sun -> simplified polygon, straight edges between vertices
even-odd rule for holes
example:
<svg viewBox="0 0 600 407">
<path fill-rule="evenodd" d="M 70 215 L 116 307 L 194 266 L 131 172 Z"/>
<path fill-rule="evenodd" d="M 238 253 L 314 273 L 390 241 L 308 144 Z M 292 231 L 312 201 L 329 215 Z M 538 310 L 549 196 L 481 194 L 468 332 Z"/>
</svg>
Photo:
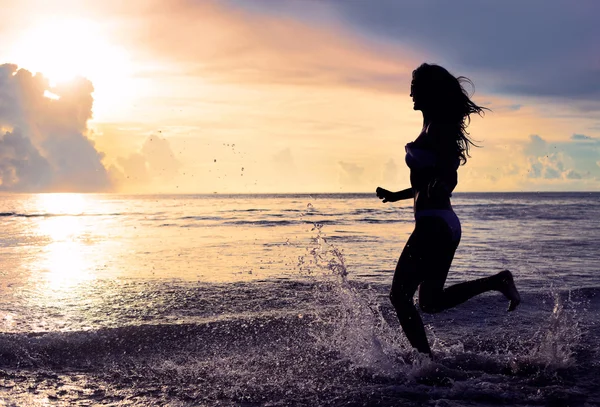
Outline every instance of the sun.
<svg viewBox="0 0 600 407">
<path fill-rule="evenodd" d="M 110 67 L 127 65 L 127 56 L 123 49 L 109 43 L 100 25 L 92 21 L 83 19 L 54 19 L 42 21 L 26 30 L 17 43 L 13 57 L 19 65 L 33 71 L 40 72 L 54 82 L 61 82 L 69 80 L 76 76 L 82 76 L 93 79 L 114 75 L 116 69 Z"/>
<path fill-rule="evenodd" d="M 22 31 L 15 41 L 8 55 L 9 61 L 34 73 L 40 73 L 49 80 L 51 87 L 62 82 L 67 82 L 77 76 L 82 76 L 91 81 L 94 87 L 94 116 L 102 115 L 107 110 L 120 108 L 134 97 L 135 91 L 132 80 L 133 70 L 130 53 L 111 36 L 110 28 L 96 21 L 80 18 L 62 18 L 54 17 L 38 21 Z"/>
</svg>

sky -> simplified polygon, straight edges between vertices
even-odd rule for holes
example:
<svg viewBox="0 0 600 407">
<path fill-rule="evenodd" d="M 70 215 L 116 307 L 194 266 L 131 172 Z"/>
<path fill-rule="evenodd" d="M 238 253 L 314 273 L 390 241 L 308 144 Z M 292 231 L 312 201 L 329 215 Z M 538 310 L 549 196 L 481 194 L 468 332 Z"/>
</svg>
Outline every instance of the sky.
<svg viewBox="0 0 600 407">
<path fill-rule="evenodd" d="M 409 97 L 411 72 L 423 62 L 440 64 L 456 76 L 468 76 L 475 85 L 473 101 L 492 110 L 483 117 L 473 116 L 468 131 L 480 148 L 474 148 L 466 165 L 460 168 L 457 192 L 484 191 L 600 191 L 600 51 L 600 3 L 594 0 L 543 0 L 488 2 L 472 0 L 439 1 L 281 0 L 52 0 L 0 1 L 3 12 L 0 28 L 0 192 L 236 193 L 309 192 L 373 192 L 378 185 L 396 191 L 410 186 L 403 148 L 421 132 L 422 118 Z"/>
</svg>

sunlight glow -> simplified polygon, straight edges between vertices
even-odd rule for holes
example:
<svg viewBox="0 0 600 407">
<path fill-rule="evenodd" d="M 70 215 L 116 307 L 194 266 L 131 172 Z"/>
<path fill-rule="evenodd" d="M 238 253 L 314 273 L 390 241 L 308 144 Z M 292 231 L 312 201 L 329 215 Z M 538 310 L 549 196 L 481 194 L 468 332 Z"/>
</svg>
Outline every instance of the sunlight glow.
<svg viewBox="0 0 600 407">
<path fill-rule="evenodd" d="M 107 42 L 98 25 L 90 21 L 69 19 L 57 19 L 45 21 L 27 30 L 16 47 L 17 54 L 15 62 L 26 68 L 41 72 L 53 82 L 60 82 L 67 81 L 79 75 L 92 79 L 107 78 L 114 78 L 127 64 L 127 55 L 124 50 Z"/>
<path fill-rule="evenodd" d="M 56 216 L 54 217 L 49 217 L 44 219 L 39 224 L 39 230 L 40 234 L 44 235 L 51 239 L 54 242 L 72 241 L 77 239 L 83 228 L 83 225 L 79 218 L 75 216 Z"/>
<path fill-rule="evenodd" d="M 38 201 L 37 206 L 43 213 L 56 215 L 57 214 L 65 215 L 66 214 L 74 215 L 81 214 L 85 209 L 88 202 L 83 194 L 73 193 L 50 193 L 46 194 L 41 194 L 37 195 Z"/>
<path fill-rule="evenodd" d="M 133 72 L 132 63 L 128 52 L 122 47 L 111 43 L 108 30 L 96 22 L 83 19 L 69 19 L 53 18 L 43 20 L 25 30 L 15 42 L 8 56 L 9 61 L 33 72 L 39 72 L 49 79 L 51 86 L 71 80 L 77 76 L 81 76 L 90 80 L 94 86 L 95 116 L 109 114 L 112 109 L 118 109 L 115 102 L 121 106 L 130 102 L 135 96 L 134 83 L 131 79 Z"/>
<path fill-rule="evenodd" d="M 47 90 L 45 91 L 44 92 L 44 97 L 55 100 L 61 99 L 59 98 L 61 97 Z"/>
<path fill-rule="evenodd" d="M 40 232 L 44 233 L 48 233 L 53 242 L 45 247 L 44 251 L 37 263 L 37 267 L 44 272 L 43 274 L 49 287 L 54 290 L 59 289 L 67 289 L 95 277 L 90 268 L 91 264 L 86 259 L 86 246 L 79 237 L 84 225 L 79 219 L 75 219 L 71 217 L 62 217 L 60 218 L 48 219 L 40 226 Z"/>
<path fill-rule="evenodd" d="M 89 264 L 86 262 L 85 253 L 81 249 L 79 242 L 56 242 L 47 246 L 47 250 L 43 259 L 39 265 L 47 271 L 46 277 L 49 287 L 56 289 L 62 289 L 75 286 L 80 283 L 95 278 L 94 274 L 90 272 Z"/>
</svg>

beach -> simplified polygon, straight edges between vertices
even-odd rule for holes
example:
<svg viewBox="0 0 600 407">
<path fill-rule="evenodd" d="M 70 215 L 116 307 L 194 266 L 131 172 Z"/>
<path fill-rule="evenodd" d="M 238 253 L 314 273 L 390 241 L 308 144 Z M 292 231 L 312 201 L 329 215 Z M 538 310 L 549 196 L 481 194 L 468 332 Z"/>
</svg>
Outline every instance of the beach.
<svg viewBox="0 0 600 407">
<path fill-rule="evenodd" d="M 526 406 L 590 406 L 599 404 L 600 344 L 600 193 L 455 193 L 452 204 L 461 221 L 464 233 L 446 284 L 483 277 L 507 268 L 512 271 L 523 301 L 515 312 L 506 312 L 508 301 L 498 293 L 486 293 L 448 311 L 423 317 L 435 358 L 433 362 L 414 352 L 404 337 L 388 297 L 395 264 L 415 222 L 410 201 L 384 205 L 372 194 L 224 195 L 11 194 L 0 195 L 0 219 L 4 232 L 0 239 L 0 405 L 55 405 L 249 405 L 281 406 L 285 405 Z"/>
</svg>

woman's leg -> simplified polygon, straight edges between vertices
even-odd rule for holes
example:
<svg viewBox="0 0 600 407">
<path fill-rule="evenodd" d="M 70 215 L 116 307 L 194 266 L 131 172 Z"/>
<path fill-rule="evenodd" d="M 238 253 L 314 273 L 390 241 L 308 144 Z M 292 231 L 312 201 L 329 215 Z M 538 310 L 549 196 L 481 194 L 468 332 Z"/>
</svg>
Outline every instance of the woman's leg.
<svg viewBox="0 0 600 407">
<path fill-rule="evenodd" d="M 492 276 L 456 284 L 444 289 L 442 283 L 440 287 L 439 281 L 431 281 L 427 280 L 421 284 L 419 291 L 419 301 L 421 309 L 425 312 L 430 313 L 436 313 L 456 306 L 464 302 L 473 297 L 488 291 L 498 291 L 505 295 L 510 300 L 509 311 L 514 310 L 520 302 L 520 297 L 513 280 L 512 274 L 509 270 L 505 270 Z"/>
<path fill-rule="evenodd" d="M 418 264 L 420 259 L 419 248 L 423 246 L 423 239 L 427 235 L 422 228 L 415 227 L 415 231 L 411 235 L 404 248 L 397 264 L 392 284 L 390 295 L 390 300 L 396 311 L 400 323 L 407 338 L 412 346 L 422 353 L 431 354 L 431 351 L 420 315 L 415 306 L 413 299 L 414 294 L 419 285 L 422 281 L 422 277 L 419 272 Z"/>
<path fill-rule="evenodd" d="M 444 285 L 459 241 L 453 241 L 450 230 L 443 219 L 434 217 L 426 217 L 419 220 L 402 253 L 395 271 L 390 298 L 398 316 L 401 325 L 411 345 L 420 352 L 432 354 L 429 346 L 421 318 L 413 302 L 414 293 L 419 287 L 419 306 L 425 313 L 436 313 L 454 307 L 483 292 L 494 290 L 502 292 L 510 301 L 509 311 L 513 310 L 521 301 L 513 281 L 511 271 L 505 270 L 493 276 L 454 285 L 444 289 Z"/>
<path fill-rule="evenodd" d="M 419 306 L 426 313 L 436 313 L 454 307 L 473 297 L 488 291 L 500 291 L 510 300 L 509 311 L 513 311 L 520 302 L 520 297 L 514 283 L 512 274 L 508 269 L 491 276 L 457 284 L 444 288 L 445 281 L 453 259 L 459 240 L 453 240 L 449 233 L 449 229 L 443 220 L 431 217 L 422 219 L 422 223 L 427 221 L 422 228 L 429 234 L 428 245 L 428 253 L 421 256 L 421 261 L 417 264 L 424 281 L 419 288 Z"/>
</svg>

